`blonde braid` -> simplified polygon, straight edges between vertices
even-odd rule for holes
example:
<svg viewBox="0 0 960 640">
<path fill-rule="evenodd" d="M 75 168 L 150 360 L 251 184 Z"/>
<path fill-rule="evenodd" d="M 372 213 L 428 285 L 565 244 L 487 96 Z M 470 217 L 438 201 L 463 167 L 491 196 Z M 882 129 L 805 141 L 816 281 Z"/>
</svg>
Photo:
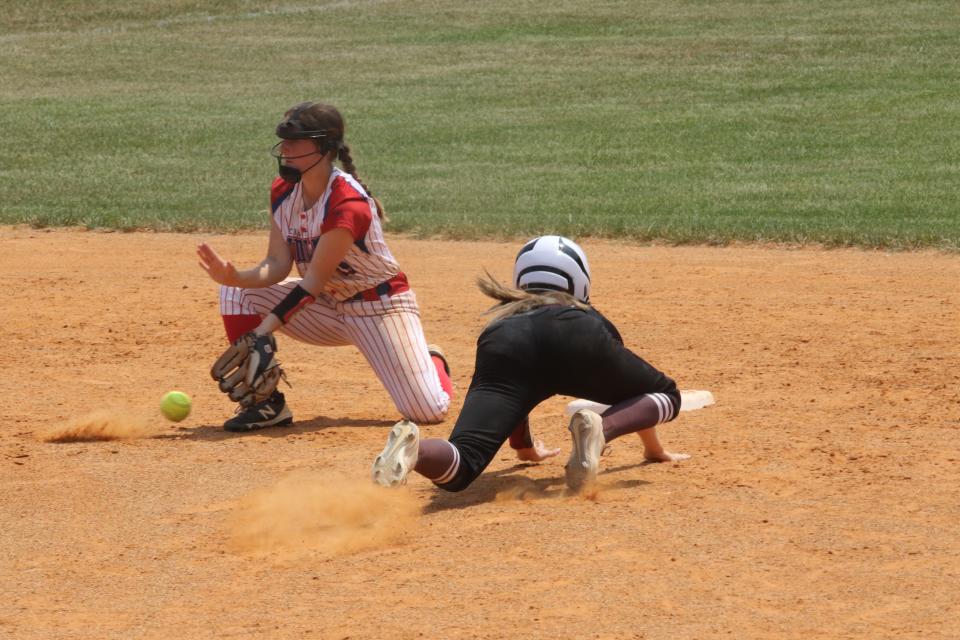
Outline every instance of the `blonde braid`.
<svg viewBox="0 0 960 640">
<path fill-rule="evenodd" d="M 367 185 L 360 179 L 351 156 L 350 148 L 345 142 L 341 140 L 336 151 L 336 156 L 340 161 L 345 171 L 353 177 L 363 188 L 374 201 L 377 207 L 379 217 L 385 222 L 387 221 L 386 213 L 380 200 L 374 196 Z"/>
</svg>

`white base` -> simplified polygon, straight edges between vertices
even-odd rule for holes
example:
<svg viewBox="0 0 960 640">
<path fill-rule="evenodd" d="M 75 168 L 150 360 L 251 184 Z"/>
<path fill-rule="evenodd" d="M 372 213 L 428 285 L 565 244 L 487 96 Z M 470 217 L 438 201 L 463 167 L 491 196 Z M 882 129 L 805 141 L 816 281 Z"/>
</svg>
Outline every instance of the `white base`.
<svg viewBox="0 0 960 640">
<path fill-rule="evenodd" d="M 681 392 L 681 404 L 680 411 L 690 411 L 699 409 L 716 403 L 711 392 L 704 390 L 686 390 Z M 567 404 L 565 411 L 566 416 L 570 417 L 577 411 L 583 409 L 588 409 L 601 414 L 611 406 L 582 399 L 576 399 Z"/>
</svg>

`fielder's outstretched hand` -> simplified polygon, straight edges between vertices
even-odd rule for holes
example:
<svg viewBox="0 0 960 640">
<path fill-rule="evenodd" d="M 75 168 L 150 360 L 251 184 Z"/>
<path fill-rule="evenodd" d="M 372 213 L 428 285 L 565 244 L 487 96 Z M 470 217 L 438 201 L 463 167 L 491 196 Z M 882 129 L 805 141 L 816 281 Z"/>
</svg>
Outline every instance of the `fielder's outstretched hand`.
<svg viewBox="0 0 960 640">
<path fill-rule="evenodd" d="M 523 461 L 534 462 L 541 462 L 549 458 L 559 455 L 561 450 L 558 448 L 554 449 L 550 449 L 545 446 L 542 440 L 535 440 L 533 446 L 528 448 L 518 449 L 516 451 L 518 458 Z"/>
<path fill-rule="evenodd" d="M 213 248 L 203 241 L 197 247 L 197 253 L 199 260 L 199 264 L 208 274 L 214 281 L 220 284 L 230 286 L 235 286 L 238 279 L 238 273 L 236 267 L 229 261 L 223 259 L 219 255 Z"/>
</svg>

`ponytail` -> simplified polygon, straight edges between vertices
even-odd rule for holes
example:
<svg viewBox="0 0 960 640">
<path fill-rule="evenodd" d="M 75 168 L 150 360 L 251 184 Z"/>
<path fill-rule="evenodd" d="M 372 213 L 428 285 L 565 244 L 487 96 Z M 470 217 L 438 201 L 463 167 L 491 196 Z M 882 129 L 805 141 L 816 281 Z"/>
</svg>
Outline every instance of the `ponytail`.
<svg viewBox="0 0 960 640">
<path fill-rule="evenodd" d="M 380 200 L 373 195 L 365 183 L 360 179 L 351 156 L 350 148 L 342 139 L 337 146 L 335 157 L 339 159 L 345 171 L 353 177 L 363 188 L 374 202 L 376 206 L 379 218 L 384 222 L 388 221 L 386 213 Z"/>
<path fill-rule="evenodd" d="M 581 302 L 567 292 L 546 290 L 540 291 L 532 291 L 508 287 L 497 281 L 489 272 L 485 271 L 485 277 L 477 279 L 477 284 L 481 292 L 500 303 L 484 312 L 492 316 L 491 323 L 501 319 L 529 311 L 538 307 L 549 305 L 573 306 L 582 309 L 590 309 L 589 305 Z"/>
</svg>

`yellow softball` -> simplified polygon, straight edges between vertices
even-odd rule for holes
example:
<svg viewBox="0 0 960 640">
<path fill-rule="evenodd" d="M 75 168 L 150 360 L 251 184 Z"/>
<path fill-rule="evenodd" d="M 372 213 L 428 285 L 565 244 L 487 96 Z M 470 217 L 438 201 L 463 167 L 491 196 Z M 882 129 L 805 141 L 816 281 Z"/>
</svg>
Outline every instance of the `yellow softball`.
<svg viewBox="0 0 960 640">
<path fill-rule="evenodd" d="M 175 422 L 180 422 L 188 416 L 191 410 L 192 404 L 190 396 L 183 392 L 174 390 L 165 394 L 161 400 L 160 405 L 160 412 L 168 419 Z"/>
</svg>

